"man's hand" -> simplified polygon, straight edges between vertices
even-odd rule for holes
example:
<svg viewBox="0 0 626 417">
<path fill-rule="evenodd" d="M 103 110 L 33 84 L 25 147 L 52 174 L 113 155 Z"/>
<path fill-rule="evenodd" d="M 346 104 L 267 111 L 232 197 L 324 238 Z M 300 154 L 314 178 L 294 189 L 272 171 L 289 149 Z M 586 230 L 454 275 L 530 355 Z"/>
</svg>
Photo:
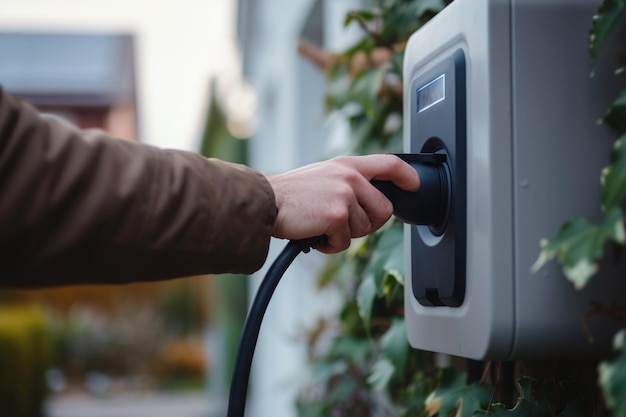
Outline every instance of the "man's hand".
<svg viewBox="0 0 626 417">
<path fill-rule="evenodd" d="M 363 156 L 341 157 L 310 165 L 281 174 L 269 176 L 269 181 L 275 192 L 278 214 L 273 233 L 275 237 L 293 240 L 325 235 L 328 239 L 326 245 L 316 248 L 325 253 L 337 253 L 349 247 L 351 238 L 364 236 L 373 232 L 379 228 L 389 219 L 393 212 L 393 207 L 390 201 L 369 182 L 373 180 L 391 181 L 399 187 L 408 191 L 416 191 L 421 183 L 415 170 L 395 155 L 370 155 Z"/>
</svg>

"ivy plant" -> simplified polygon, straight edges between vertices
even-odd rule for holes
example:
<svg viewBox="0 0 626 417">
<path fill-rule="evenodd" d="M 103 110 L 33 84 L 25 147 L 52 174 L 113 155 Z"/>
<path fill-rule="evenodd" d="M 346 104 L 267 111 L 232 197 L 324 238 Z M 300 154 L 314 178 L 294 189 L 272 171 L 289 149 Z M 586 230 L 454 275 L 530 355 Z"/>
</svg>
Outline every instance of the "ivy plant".
<svg viewBox="0 0 626 417">
<path fill-rule="evenodd" d="M 300 390 L 296 403 L 298 416 L 398 416 L 583 416 L 589 408 L 589 400 L 596 386 L 535 379 L 527 375 L 519 378 L 512 400 L 505 404 L 499 402 L 500 387 L 497 374 L 488 378 L 487 366 L 482 378 L 469 380 L 462 366 L 439 368 L 432 353 L 410 349 L 404 330 L 404 283 L 402 226 L 393 219 L 376 233 L 354 241 L 349 250 L 332 258 L 318 280 L 319 288 L 332 286 L 342 299 L 337 316 L 320 318 L 315 327 L 306 331 L 310 365 L 310 381 Z M 347 13 L 345 25 L 357 25 L 363 30 L 363 37 L 339 55 L 308 48 L 305 54 L 320 66 L 327 76 L 326 111 L 343 115 L 350 128 L 350 153 L 398 152 L 402 151 L 402 65 L 405 45 L 411 34 L 449 4 L 452 0 L 376 0 L 368 8 Z M 607 168 L 602 172 L 604 221 L 596 225 L 580 217 L 566 222 L 558 236 L 544 242 L 535 269 L 556 257 L 562 263 L 565 273 L 580 289 L 595 272 L 606 242 L 624 243 L 624 215 L 621 208 L 626 192 L 626 142 L 622 137 L 616 143 Z M 601 385 L 606 395 L 606 404 L 614 410 L 616 416 L 626 416 L 626 404 L 623 399 L 626 388 L 626 352 L 600 367 Z M 623 16 L 626 0 L 604 0 L 590 26 L 590 62 L 594 63 L 612 29 Z M 601 121 L 621 134 L 626 133 L 626 92 L 616 92 L 617 99 Z"/>
<path fill-rule="evenodd" d="M 593 224 L 581 216 L 566 221 L 555 238 L 542 240 L 539 258 L 533 268 L 538 269 L 552 258 L 557 258 L 565 275 L 577 289 L 582 289 L 597 272 L 599 261 L 603 258 L 606 245 L 612 245 L 621 253 L 626 239 L 623 207 L 626 200 L 626 91 L 616 91 L 616 98 L 599 122 L 616 132 L 616 140 L 609 156 L 608 164 L 599 175 L 602 188 L 601 208 L 604 216 L 599 223 Z M 626 351 L 624 347 L 624 333 L 618 333 L 615 344 L 619 356 L 614 360 L 599 365 L 600 383 L 607 405 L 613 410 L 615 416 L 626 416 L 626 380 L 621 376 L 626 375 Z M 626 0 L 604 0 L 593 19 L 589 39 L 589 50 L 590 60 L 593 67 L 604 48 L 606 41 L 619 21 L 623 20 L 626 13 Z M 622 61 L 615 61 L 615 77 L 622 77 L 626 64 L 624 57 L 624 50 L 620 50 Z M 596 306 L 596 310 L 621 318 L 626 317 L 626 312 Z M 619 47 L 626 48 L 625 41 Z"/>
<path fill-rule="evenodd" d="M 626 198 L 626 91 L 616 92 L 617 97 L 600 122 L 616 131 L 617 137 L 607 165 L 599 174 L 602 187 L 602 196 L 601 207 L 604 214 L 602 221 L 598 224 L 594 224 L 581 217 L 571 219 L 564 223 L 559 233 L 555 238 L 541 241 L 541 252 L 539 258 L 533 268 L 536 270 L 552 259 L 556 257 L 562 266 L 564 274 L 579 289 L 583 288 L 597 271 L 599 261 L 603 256 L 605 247 L 609 242 L 621 245 L 625 243 L 623 204 Z M 594 66 L 609 35 L 618 21 L 622 19 L 626 11 L 626 0 L 605 0 L 594 17 L 590 31 L 589 44 L 590 61 Z M 622 76 L 625 63 L 616 62 L 615 77 Z"/>
</svg>

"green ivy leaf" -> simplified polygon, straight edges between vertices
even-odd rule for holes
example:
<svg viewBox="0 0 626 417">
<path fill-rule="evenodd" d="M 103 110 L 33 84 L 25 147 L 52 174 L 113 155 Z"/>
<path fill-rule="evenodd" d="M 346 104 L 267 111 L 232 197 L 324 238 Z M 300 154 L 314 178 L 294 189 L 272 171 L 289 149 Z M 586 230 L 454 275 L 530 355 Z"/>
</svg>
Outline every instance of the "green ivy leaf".
<svg viewBox="0 0 626 417">
<path fill-rule="evenodd" d="M 350 24 L 355 21 L 368 22 L 374 20 L 377 16 L 375 12 L 371 10 L 360 10 L 356 11 L 348 12 L 344 21 L 344 26 L 348 26 Z"/>
<path fill-rule="evenodd" d="M 398 275 L 402 273 L 403 269 L 403 228 L 398 222 L 391 222 L 385 227 L 375 248 L 370 264 L 370 271 L 378 278 L 376 280 L 378 292 L 382 295 L 383 291 L 383 280 L 384 274 Z"/>
<path fill-rule="evenodd" d="M 347 296 L 351 298 L 345 300 L 343 307 L 340 312 L 339 317 L 341 325 L 342 334 L 361 337 L 367 336 L 368 331 L 365 327 L 358 308 L 357 302 L 354 296 Z"/>
<path fill-rule="evenodd" d="M 589 53 L 592 65 L 595 66 L 597 58 L 607 38 L 616 24 L 623 15 L 626 10 L 626 0 L 604 0 L 597 13 L 593 18 L 589 39 Z"/>
<path fill-rule="evenodd" d="M 489 411 L 478 411 L 472 415 L 474 417 L 482 417 L 486 416 L 491 417 L 555 417 L 555 415 L 546 412 L 542 409 L 537 407 L 529 401 L 522 400 L 511 410 L 507 409 L 503 404 L 496 404 L 492 405 Z"/>
<path fill-rule="evenodd" d="M 601 180 L 603 193 L 602 198 L 602 209 L 606 212 L 602 222 L 598 225 L 590 224 L 585 218 L 575 218 L 568 221 L 563 225 L 557 237 L 551 240 L 541 240 L 541 254 L 531 269 L 535 272 L 552 259 L 557 257 L 565 275 L 574 285 L 578 289 L 582 289 L 597 271 L 598 261 L 602 258 L 604 247 L 608 240 L 622 245 L 626 239 L 624 229 L 624 220 L 621 206 L 626 198 L 626 135 L 615 142 L 611 155 L 610 164 L 602 172 Z"/>
<path fill-rule="evenodd" d="M 298 417 L 318 417 L 322 415 L 326 412 L 325 405 L 318 403 L 320 402 L 307 401 L 301 398 L 296 400 L 296 408 Z"/>
<path fill-rule="evenodd" d="M 603 123 L 607 125 L 613 129 L 619 132 L 626 132 L 626 91 L 622 91 L 620 95 L 617 99 L 611 106 L 601 121 Z"/>
<path fill-rule="evenodd" d="M 450 369 L 443 369 L 441 375 L 440 382 L 436 389 L 430 394 L 426 401 L 427 416 L 430 417 L 437 415 L 442 416 L 449 416 L 468 417 L 473 415 L 476 410 L 486 408 L 490 400 L 492 389 L 486 385 L 477 383 L 466 385 L 466 375 Z"/>
<path fill-rule="evenodd" d="M 363 109 L 366 115 L 373 118 L 374 112 L 374 107 L 378 99 L 378 92 L 380 91 L 383 81 L 383 79 L 388 70 L 388 65 L 382 65 L 381 67 L 362 71 L 356 78 L 352 86 L 351 94 L 354 99 Z"/>
<path fill-rule="evenodd" d="M 558 236 L 551 240 L 543 239 L 541 243 L 541 253 L 532 268 L 533 273 L 537 271 L 546 263 L 556 257 L 561 265 L 564 273 L 577 289 L 582 289 L 588 281 L 597 271 L 599 259 L 602 257 L 605 244 L 608 240 L 623 244 L 625 239 L 624 232 L 624 220 L 622 210 L 618 207 L 614 207 L 605 216 L 602 223 L 598 225 L 590 224 L 585 218 L 575 218 L 568 221 L 562 226 Z"/>
<path fill-rule="evenodd" d="M 423 0 L 421 1 L 412 3 L 410 4 L 414 4 L 417 9 L 416 12 L 416 16 L 421 16 L 425 13 L 429 12 L 436 13 L 442 10 L 445 6 L 445 2 L 441 0 Z"/>
<path fill-rule="evenodd" d="M 377 293 L 374 275 L 368 274 L 362 281 L 358 287 L 356 297 L 359 310 L 359 314 L 363 322 L 366 329 L 370 329 L 370 324 L 373 304 Z"/>
<path fill-rule="evenodd" d="M 398 318 L 393 318 L 391 326 L 381 338 L 381 346 L 383 355 L 388 359 L 395 369 L 400 370 L 404 369 L 407 361 L 407 354 L 409 350 L 406 333 L 404 319 Z"/>
<path fill-rule="evenodd" d="M 395 279 L 402 279 L 397 277 L 403 273 L 404 252 L 403 245 L 403 230 L 401 225 L 397 222 L 392 220 L 383 228 L 380 238 L 375 246 L 373 255 L 368 266 L 368 273 L 372 273 L 375 277 L 375 281 L 377 285 L 377 291 L 380 296 L 384 295 L 387 276 L 391 276 Z"/>
<path fill-rule="evenodd" d="M 383 281 L 383 292 L 387 305 L 391 305 L 394 301 L 403 302 L 403 287 L 404 289 L 403 280 L 403 276 L 395 274 L 389 273 L 385 273 Z"/>
<path fill-rule="evenodd" d="M 315 363 L 312 369 L 312 376 L 313 380 L 316 385 L 324 386 L 328 384 L 329 380 L 333 378 L 338 375 L 342 375 L 346 373 L 348 368 L 347 363 L 338 361 L 334 361 L 332 362 L 319 362 Z"/>
<path fill-rule="evenodd" d="M 558 384 L 550 380 L 540 381 L 527 377 L 523 377 L 517 382 L 520 390 L 520 398 L 513 409 L 508 409 L 502 404 L 492 404 L 487 411 L 481 410 L 474 413 L 474 416 L 503 417 L 585 417 L 583 404 L 584 398 L 580 392 L 580 388 L 581 384 L 568 383 Z M 565 398 L 565 403 L 562 409 L 558 409 L 556 398 Z"/>
<path fill-rule="evenodd" d="M 349 102 L 349 94 L 351 86 L 351 81 L 349 77 L 347 68 L 342 66 L 337 66 L 329 73 L 326 90 L 324 107 L 325 107 L 326 112 L 341 109 Z"/>
<path fill-rule="evenodd" d="M 391 66 L 390 70 L 394 73 L 401 77 L 402 77 L 403 73 L 404 54 L 404 50 L 398 52 L 393 55 L 390 62 Z"/>
<path fill-rule="evenodd" d="M 365 338 L 361 338 L 348 336 L 339 336 L 334 342 L 329 353 L 334 358 L 344 358 L 358 363 L 366 361 L 367 356 L 370 354 L 371 348 L 371 341 Z"/>
<path fill-rule="evenodd" d="M 558 388 L 554 382 L 548 380 L 546 381 L 538 381 L 533 378 L 527 377 L 523 377 L 517 382 L 520 390 L 520 398 L 515 408 L 514 409 L 521 405 L 527 405 L 526 409 L 530 408 L 535 410 L 535 415 L 556 415 L 554 398 L 557 396 L 556 389 Z"/>
<path fill-rule="evenodd" d="M 382 267 L 383 271 L 398 280 L 399 283 L 404 283 L 402 278 L 404 271 L 404 256 L 403 233 L 403 227 L 396 223 L 394 226 L 390 227 L 383 236 L 379 244 L 380 250 L 385 250 L 385 261 Z"/>
<path fill-rule="evenodd" d="M 626 416 L 626 352 L 625 345 L 626 333 L 623 329 L 614 337 L 614 345 L 619 354 L 613 361 L 600 363 L 599 368 L 599 383 L 602 389 L 606 404 L 610 407 L 615 417 L 622 417 Z"/>
<path fill-rule="evenodd" d="M 439 0 L 402 1 L 389 0 L 384 2 L 382 14 L 384 18 L 382 27 L 380 31 L 380 37 L 387 41 L 405 38 L 419 28 L 420 26 L 445 7 L 445 1 Z"/>
<path fill-rule="evenodd" d="M 369 36 L 365 36 L 362 38 L 353 45 L 344 51 L 342 54 L 345 57 L 353 57 L 356 53 L 361 52 L 369 53 L 377 46 L 375 40 Z"/>
<path fill-rule="evenodd" d="M 609 210 L 615 206 L 619 206 L 626 198 L 626 134 L 616 141 L 611 152 L 610 164 L 603 169 L 601 178 L 602 190 L 602 209 L 605 211 Z"/>
<path fill-rule="evenodd" d="M 388 385 L 392 377 L 395 372 L 395 366 L 386 358 L 382 358 L 377 361 L 373 368 L 372 373 L 368 376 L 367 381 L 370 386 L 376 391 L 381 391 L 385 389 Z"/>
<path fill-rule="evenodd" d="M 347 374 L 343 374 L 338 380 L 333 382 L 327 395 L 329 403 L 344 403 L 349 401 L 355 394 L 358 388 L 356 381 Z"/>
<path fill-rule="evenodd" d="M 388 305 L 397 299 L 403 300 L 404 276 L 404 261 L 403 252 L 404 250 L 402 241 L 401 239 L 396 242 L 395 248 L 383 266 L 383 277 L 380 288 L 386 299 Z"/>
<path fill-rule="evenodd" d="M 402 226 L 395 222 L 390 222 L 380 230 L 377 242 L 373 248 L 371 256 L 363 273 L 363 278 L 357 290 L 357 302 L 359 309 L 359 313 L 364 323 L 365 327 L 369 329 L 374 301 L 377 297 L 388 296 L 388 301 L 395 287 L 391 286 L 389 278 L 395 282 L 402 282 L 403 266 L 403 231 Z"/>
</svg>

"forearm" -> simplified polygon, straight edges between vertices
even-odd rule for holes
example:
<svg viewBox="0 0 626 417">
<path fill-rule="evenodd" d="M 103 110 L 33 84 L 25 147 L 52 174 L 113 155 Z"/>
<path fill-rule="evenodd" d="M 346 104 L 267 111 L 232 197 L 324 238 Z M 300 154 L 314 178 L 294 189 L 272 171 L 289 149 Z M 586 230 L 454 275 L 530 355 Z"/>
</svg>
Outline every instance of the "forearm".
<svg viewBox="0 0 626 417">
<path fill-rule="evenodd" d="M 265 259 L 276 212 L 273 193 L 264 176 L 245 167 L 207 159 L 199 155 L 178 151 L 164 151 L 142 144 L 110 138 L 102 133 L 79 131 L 60 121 L 43 120 L 29 107 L 0 92 L 0 272 L 0 285 L 9 286 L 59 285 L 74 282 L 124 282 L 161 279 L 204 273 L 236 272 L 249 273 L 259 268 Z"/>
</svg>

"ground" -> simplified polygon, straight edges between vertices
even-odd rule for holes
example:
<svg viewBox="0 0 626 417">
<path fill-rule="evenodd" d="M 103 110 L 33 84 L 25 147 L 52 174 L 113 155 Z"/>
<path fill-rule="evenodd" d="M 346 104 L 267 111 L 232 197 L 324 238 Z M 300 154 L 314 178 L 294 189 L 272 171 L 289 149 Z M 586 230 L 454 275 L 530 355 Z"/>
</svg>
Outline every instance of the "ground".
<svg viewBox="0 0 626 417">
<path fill-rule="evenodd" d="M 110 397 L 97 397 L 81 394 L 71 394 L 51 397 L 46 406 L 46 417 L 174 417 L 221 417 L 226 414 L 225 404 L 220 404 L 220 401 L 211 401 L 205 393 L 200 392 L 189 394 L 160 394 L 156 393 L 144 394 L 133 394 Z"/>
</svg>

